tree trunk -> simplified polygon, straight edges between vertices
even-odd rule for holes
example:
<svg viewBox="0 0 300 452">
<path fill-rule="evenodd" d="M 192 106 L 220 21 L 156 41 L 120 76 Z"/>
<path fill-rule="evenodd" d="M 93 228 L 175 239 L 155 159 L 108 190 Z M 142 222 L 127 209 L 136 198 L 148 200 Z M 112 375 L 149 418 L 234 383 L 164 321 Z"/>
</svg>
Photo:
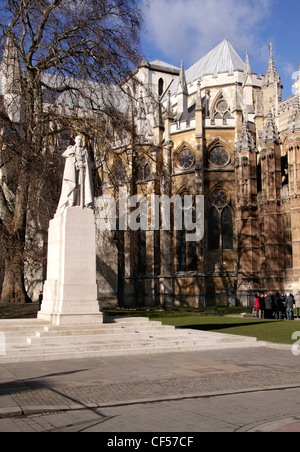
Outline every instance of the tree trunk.
<svg viewBox="0 0 300 452">
<path fill-rule="evenodd" d="M 5 262 L 4 279 L 2 288 L 1 299 L 1 303 L 9 304 L 12 303 L 25 303 L 31 301 L 26 292 L 25 286 L 24 275 L 24 268 L 22 244 L 17 240 L 9 240 L 10 244 L 11 244 L 6 251 L 5 256 Z"/>
<path fill-rule="evenodd" d="M 2 236 L 2 253 L 5 265 L 4 270 L 4 279 L 2 287 L 1 299 L 1 303 L 23 303 L 31 301 L 27 294 L 25 289 L 24 268 L 24 255 L 26 235 L 26 216 L 28 195 L 29 179 L 25 168 L 19 172 L 19 176 L 14 215 L 10 226 L 6 230 L 5 236 Z"/>
</svg>

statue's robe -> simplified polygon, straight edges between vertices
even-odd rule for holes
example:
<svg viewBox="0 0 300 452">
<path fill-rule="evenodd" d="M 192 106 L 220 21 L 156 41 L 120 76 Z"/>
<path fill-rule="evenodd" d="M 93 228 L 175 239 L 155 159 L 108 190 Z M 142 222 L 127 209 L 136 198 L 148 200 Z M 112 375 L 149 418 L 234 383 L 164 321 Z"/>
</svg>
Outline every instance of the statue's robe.
<svg viewBox="0 0 300 452">
<path fill-rule="evenodd" d="M 66 159 L 64 171 L 61 195 L 57 211 L 57 214 L 62 214 L 65 208 L 71 206 L 80 206 L 80 188 L 81 182 L 80 171 L 76 169 L 75 146 L 71 146 L 63 153 L 63 157 Z M 93 195 L 93 187 L 91 170 L 89 162 L 89 158 L 87 150 L 85 148 L 85 161 L 86 165 L 85 169 L 84 186 L 84 199 L 83 206 L 93 208 L 94 204 Z"/>
</svg>

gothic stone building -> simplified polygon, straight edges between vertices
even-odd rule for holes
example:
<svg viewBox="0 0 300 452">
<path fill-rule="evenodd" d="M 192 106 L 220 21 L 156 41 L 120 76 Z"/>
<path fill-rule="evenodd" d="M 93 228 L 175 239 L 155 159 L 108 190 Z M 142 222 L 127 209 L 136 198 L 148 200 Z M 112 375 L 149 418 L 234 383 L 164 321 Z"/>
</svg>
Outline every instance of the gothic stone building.
<svg viewBox="0 0 300 452">
<path fill-rule="evenodd" d="M 268 290 L 300 291 L 300 93 L 285 100 L 281 97 L 282 86 L 271 51 L 267 73 L 259 76 L 251 71 L 248 53 L 244 62 L 226 39 L 186 71 L 183 64 L 178 68 L 158 60 L 151 62 L 143 61 L 134 73 L 140 84 L 131 87 L 137 101 L 132 109 L 136 127 L 136 136 L 133 143 L 125 145 L 126 137 L 115 136 L 111 144 L 110 162 L 118 175 L 118 184 L 111 184 L 107 163 L 99 162 L 99 174 L 101 181 L 101 193 L 114 196 L 118 204 L 129 196 L 141 195 L 149 198 L 153 195 L 204 197 L 205 226 L 203 240 L 188 242 L 185 229 L 177 231 L 172 220 L 170 230 L 129 230 L 105 231 L 97 230 L 98 250 L 97 260 L 99 291 L 103 305 L 135 306 L 172 305 L 196 306 L 236 303 L 249 304 L 249 293 Z M 6 97 L 4 78 L 2 70 L 2 96 Z M 96 198 L 96 219 L 102 213 Z"/>
<path fill-rule="evenodd" d="M 298 290 L 300 274 L 299 246 L 300 230 L 300 106 L 298 94 L 283 101 L 281 95 L 282 87 L 279 75 L 276 70 L 271 49 L 267 74 L 259 76 L 251 71 L 248 53 L 244 62 L 229 42 L 225 40 L 185 72 L 183 62 L 180 69 L 160 61 L 142 62 L 136 72 L 144 89 L 156 94 L 162 102 L 155 112 L 147 108 L 141 88 L 136 118 L 144 139 L 130 151 L 130 166 L 120 153 L 124 171 L 135 173 L 131 187 L 123 185 L 126 194 L 179 196 L 190 195 L 195 199 L 197 195 L 203 195 L 205 206 L 205 234 L 203 240 L 196 242 L 187 242 L 185 231 L 146 230 L 135 234 L 123 232 L 118 250 L 106 249 L 109 260 L 114 255 L 114 271 L 118 276 L 119 303 L 124 306 L 136 304 L 148 306 L 154 304 L 199 306 L 241 302 L 244 306 L 249 303 L 249 295 L 256 291 L 275 290 Z M 114 143 L 116 153 L 122 149 L 121 141 Z"/>
</svg>

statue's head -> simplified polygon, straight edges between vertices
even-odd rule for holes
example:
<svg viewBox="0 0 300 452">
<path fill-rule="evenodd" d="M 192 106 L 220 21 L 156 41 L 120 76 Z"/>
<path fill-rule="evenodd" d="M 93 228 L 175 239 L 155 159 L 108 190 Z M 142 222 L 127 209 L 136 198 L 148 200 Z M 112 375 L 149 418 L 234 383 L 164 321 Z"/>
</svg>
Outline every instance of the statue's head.
<svg viewBox="0 0 300 452">
<path fill-rule="evenodd" d="M 81 136 L 77 136 L 75 139 L 75 144 L 78 146 L 82 147 L 82 138 Z"/>
</svg>

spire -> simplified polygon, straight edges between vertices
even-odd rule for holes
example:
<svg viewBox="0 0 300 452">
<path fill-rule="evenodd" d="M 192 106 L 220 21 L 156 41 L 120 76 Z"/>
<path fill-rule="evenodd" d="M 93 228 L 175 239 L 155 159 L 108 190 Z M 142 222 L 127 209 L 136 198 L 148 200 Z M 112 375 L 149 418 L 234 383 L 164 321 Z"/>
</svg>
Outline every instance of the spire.
<svg viewBox="0 0 300 452">
<path fill-rule="evenodd" d="M 21 71 L 20 62 L 19 58 L 18 51 L 14 43 L 12 35 L 8 35 L 4 50 L 0 68 L 0 72 L 4 75 L 2 83 L 1 90 L 2 94 L 21 94 Z"/>
<path fill-rule="evenodd" d="M 181 67 L 179 77 L 179 81 L 177 94 L 181 94 L 188 95 L 188 91 L 187 87 L 186 76 L 184 68 L 184 63 L 185 62 L 181 61 Z"/>
<path fill-rule="evenodd" d="M 188 111 L 188 91 L 183 61 L 181 61 L 181 67 L 179 77 L 178 89 L 177 94 L 177 98 L 178 104 L 176 120 L 179 121 L 187 119 Z"/>
<path fill-rule="evenodd" d="M 241 134 L 238 135 L 236 145 L 236 153 L 239 153 L 243 151 L 247 151 L 251 153 L 255 153 L 256 149 L 254 140 L 251 134 L 249 129 L 249 125 L 247 121 L 245 121 L 244 120 Z"/>
<path fill-rule="evenodd" d="M 266 125 L 262 133 L 262 141 L 264 144 L 269 143 L 281 144 L 281 141 L 279 131 L 276 125 L 275 124 L 271 110 L 270 110 L 268 114 L 267 121 Z"/>
<path fill-rule="evenodd" d="M 271 84 L 275 84 L 276 83 L 281 85 L 281 82 L 280 77 L 275 67 L 275 65 L 273 55 L 273 48 L 272 43 L 270 43 L 269 50 L 270 50 L 270 54 L 268 70 L 265 76 L 264 82 L 264 86 L 267 86 Z"/>
<path fill-rule="evenodd" d="M 253 83 L 252 74 L 250 64 L 248 50 L 246 53 L 245 68 L 244 73 L 244 77 L 243 86 L 247 85 L 251 85 L 252 87 Z"/>
</svg>

